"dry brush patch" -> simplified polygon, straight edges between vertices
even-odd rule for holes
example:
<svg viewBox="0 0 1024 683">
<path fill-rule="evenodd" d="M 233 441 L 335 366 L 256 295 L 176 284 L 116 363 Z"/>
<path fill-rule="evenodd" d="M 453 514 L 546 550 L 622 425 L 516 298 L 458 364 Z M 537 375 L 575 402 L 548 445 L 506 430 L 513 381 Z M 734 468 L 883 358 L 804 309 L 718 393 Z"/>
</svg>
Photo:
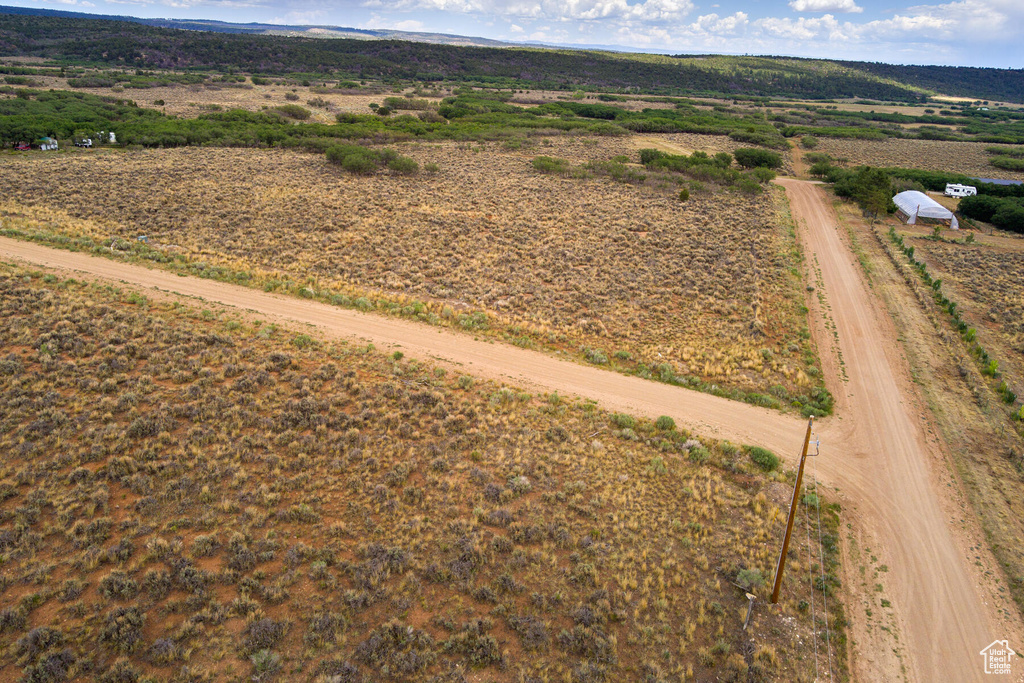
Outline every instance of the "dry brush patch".
<svg viewBox="0 0 1024 683">
<path fill-rule="evenodd" d="M 1024 396 L 1024 291 L 1020 288 L 1024 277 L 1024 244 L 1012 245 L 1022 240 L 1010 239 L 1005 242 L 1014 246 L 999 246 L 978 242 L 971 244 L 953 244 L 920 237 L 912 241 L 916 251 L 924 258 L 933 276 L 943 279 L 944 287 L 950 289 L 949 298 L 963 306 L 965 319 L 978 330 L 979 339 L 993 357 L 1000 360 L 999 371 L 1013 392 L 1019 396 Z"/>
<path fill-rule="evenodd" d="M 32 76 L 42 89 L 72 90 L 133 101 L 139 106 L 163 111 L 167 114 L 184 118 L 194 118 L 212 111 L 239 109 L 256 112 L 286 104 L 296 104 L 311 110 L 311 122 L 334 123 L 337 113 L 372 114 L 371 103 L 382 104 L 385 97 L 402 95 L 375 86 L 353 90 L 321 86 L 304 86 L 290 79 L 274 79 L 268 84 L 206 82 L 198 84 L 173 83 L 147 88 L 102 87 L 70 88 L 67 79 L 53 76 Z M 439 97 L 430 96 L 430 101 L 436 103 L 440 101 Z M 93 73 L 87 70 L 86 75 Z"/>
<path fill-rule="evenodd" d="M 747 453 L 726 443 L 702 442 L 667 425 L 602 413 L 588 403 L 528 395 L 359 348 L 327 345 L 311 337 L 172 303 L 155 304 L 136 294 L 3 266 L 0 270 L 0 447 L 6 455 L 0 466 L 0 675 L 50 682 L 83 677 L 120 680 L 467 680 L 462 672 L 483 669 L 490 680 L 679 680 L 696 676 L 735 680 L 811 680 L 808 564 L 792 561 L 785 599 L 778 609 L 757 608 L 749 630 L 741 630 L 747 599 L 731 582 L 741 580 L 763 601 L 784 519 L 780 507 L 792 475 L 764 474 Z M 835 591 L 837 518 L 826 509 L 827 570 L 814 592 Z"/>
<path fill-rule="evenodd" d="M 238 271 L 266 287 L 293 285 L 313 292 L 334 292 L 366 308 L 388 299 L 426 319 L 504 337 L 518 344 L 547 346 L 585 354 L 592 363 L 628 363 L 641 374 L 686 377 L 703 384 L 764 394 L 767 403 L 807 394 L 819 386 L 815 354 L 806 331 L 795 238 L 779 191 L 754 197 L 728 192 L 696 192 L 687 203 L 657 188 L 629 186 L 602 178 L 583 180 L 537 175 L 529 163 L 539 150 L 578 163 L 635 153 L 627 140 L 564 139 L 516 151 L 493 145 L 401 145 L 400 152 L 441 169 L 436 175 L 354 177 L 332 167 L 320 157 L 274 150 L 187 149 L 6 159 L 0 170 L 7 225 L 103 240 L 115 236 L 129 240 L 142 233 L 163 253 Z"/>
<path fill-rule="evenodd" d="M 832 158 L 845 160 L 848 165 L 864 165 L 876 167 L 896 167 L 960 173 L 974 177 L 1024 180 L 1024 174 L 995 168 L 989 164 L 990 156 L 984 150 L 992 144 L 979 142 L 956 142 L 931 140 L 889 139 L 880 141 L 868 140 L 843 140 L 821 137 L 814 151 L 829 154 Z"/>
</svg>

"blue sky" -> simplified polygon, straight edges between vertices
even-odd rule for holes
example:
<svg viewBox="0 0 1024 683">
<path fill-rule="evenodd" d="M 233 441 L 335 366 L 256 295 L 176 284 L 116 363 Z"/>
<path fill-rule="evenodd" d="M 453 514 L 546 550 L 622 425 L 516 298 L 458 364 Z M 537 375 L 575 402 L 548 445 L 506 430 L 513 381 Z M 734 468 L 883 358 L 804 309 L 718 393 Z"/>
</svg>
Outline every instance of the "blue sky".
<svg viewBox="0 0 1024 683">
<path fill-rule="evenodd" d="M 613 45 L 655 51 L 785 55 L 920 64 L 943 64 L 1024 68 L 1024 0 L 959 0 L 920 5 L 901 0 L 580 0 L 234 0 L 13 0 L 12 4 L 99 13 L 152 17 L 221 19 L 226 21 L 332 25 L 452 33 L 519 42 L 534 41 L 567 45 Z"/>
</svg>

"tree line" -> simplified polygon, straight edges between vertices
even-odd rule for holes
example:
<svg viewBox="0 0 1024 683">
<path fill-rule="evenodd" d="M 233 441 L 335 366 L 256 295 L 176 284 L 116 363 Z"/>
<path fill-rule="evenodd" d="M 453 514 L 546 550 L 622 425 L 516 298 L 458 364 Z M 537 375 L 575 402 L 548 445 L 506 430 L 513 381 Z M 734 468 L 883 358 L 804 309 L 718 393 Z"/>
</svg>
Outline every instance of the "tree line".
<svg viewBox="0 0 1024 683">
<path fill-rule="evenodd" d="M 711 66 L 690 58 L 661 58 L 650 55 L 625 56 L 592 51 L 519 48 L 491 48 L 381 40 L 314 39 L 297 37 L 167 29 L 125 21 L 0 13 L 0 29 L 6 53 L 50 58 L 73 63 L 108 64 L 135 68 L 240 69 L 249 72 L 343 74 L 357 78 L 423 80 L 482 81 L 514 87 L 563 88 L 594 87 L 662 93 L 678 92 L 757 95 L 821 99 L 848 97 L 864 97 L 886 100 L 919 101 L 922 97 L 913 78 L 890 80 L 870 72 L 864 64 L 820 62 L 832 68 L 816 68 L 820 60 L 771 59 L 734 57 L 716 58 Z M 990 69 L 989 90 L 1005 80 L 1001 99 L 1011 99 L 1024 79 L 1018 72 Z"/>
</svg>

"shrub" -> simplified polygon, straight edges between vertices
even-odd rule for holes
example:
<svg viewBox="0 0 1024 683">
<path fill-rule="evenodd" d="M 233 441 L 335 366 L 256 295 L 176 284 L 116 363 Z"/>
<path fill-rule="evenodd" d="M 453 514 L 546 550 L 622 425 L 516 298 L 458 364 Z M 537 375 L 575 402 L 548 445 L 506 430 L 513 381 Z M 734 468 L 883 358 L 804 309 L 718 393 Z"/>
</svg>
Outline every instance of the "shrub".
<svg viewBox="0 0 1024 683">
<path fill-rule="evenodd" d="M 23 629 L 27 623 L 27 613 L 20 607 L 12 607 L 5 608 L 0 614 L 0 633 L 6 632 L 19 631 Z"/>
<path fill-rule="evenodd" d="M 287 631 L 287 623 L 264 617 L 248 624 L 243 632 L 243 650 L 248 653 L 253 653 L 271 648 L 283 638 Z"/>
<path fill-rule="evenodd" d="M 504 660 L 497 640 L 492 636 L 485 634 L 490 624 L 485 620 L 477 620 L 463 625 L 459 632 L 455 634 L 441 644 L 442 648 L 445 652 L 453 652 L 463 654 L 472 668 L 480 668 L 495 664 L 499 664 Z"/>
<path fill-rule="evenodd" d="M 782 165 L 782 158 L 780 154 L 768 150 L 753 148 L 739 148 L 734 153 L 737 163 L 746 168 L 753 168 L 762 167 L 771 169 L 780 168 Z"/>
<path fill-rule="evenodd" d="M 355 153 L 347 155 L 341 162 L 341 165 L 344 170 L 357 175 L 373 175 L 379 168 L 378 163 L 369 152 Z"/>
<path fill-rule="evenodd" d="M 769 450 L 761 447 L 754 446 L 748 449 L 749 456 L 753 462 L 767 472 L 771 472 L 778 468 L 780 462 L 778 457 Z"/>
<path fill-rule="evenodd" d="M 629 428 L 631 429 L 635 427 L 636 423 L 635 419 L 631 415 L 617 413 L 611 416 L 611 420 L 617 427 L 624 428 Z"/>
<path fill-rule="evenodd" d="M 308 120 L 311 116 L 311 112 L 299 105 L 289 104 L 276 106 L 273 111 L 278 112 L 286 117 L 298 120 Z"/>
<path fill-rule="evenodd" d="M 1001 169 L 1013 171 L 1024 171 L 1024 159 L 1005 157 L 996 157 L 989 160 L 990 165 Z"/>
<path fill-rule="evenodd" d="M 310 620 L 303 640 L 306 645 L 314 647 L 320 647 L 337 641 L 337 634 L 347 628 L 348 622 L 343 614 L 332 612 L 316 612 Z"/>
<path fill-rule="evenodd" d="M 702 464 L 706 462 L 710 459 L 710 452 L 703 446 L 695 446 L 689 450 L 688 457 L 690 461 L 696 464 Z"/>
<path fill-rule="evenodd" d="M 167 596 L 173 588 L 173 584 L 171 576 L 166 570 L 154 570 L 147 571 L 143 578 L 142 587 L 150 598 L 154 600 L 159 600 Z"/>
<path fill-rule="evenodd" d="M 80 580 L 76 578 L 70 578 L 63 581 L 56 595 L 61 602 L 69 602 L 78 598 L 84 592 L 85 584 Z"/>
<path fill-rule="evenodd" d="M 748 590 L 764 585 L 765 581 L 761 571 L 754 569 L 741 569 L 738 574 L 736 581 L 744 590 Z"/>
<path fill-rule="evenodd" d="M 678 197 L 679 201 L 683 202 L 687 201 L 690 197 L 689 191 L 685 188 L 680 190 Z"/>
<path fill-rule="evenodd" d="M 413 175 L 419 172 L 419 166 L 416 161 L 409 157 L 402 156 L 399 156 L 387 162 L 387 167 L 394 172 L 403 175 Z"/>
<path fill-rule="evenodd" d="M 397 669 L 408 676 L 425 670 L 435 659 L 433 638 L 425 631 L 414 629 L 396 621 L 392 621 L 373 630 L 368 637 L 355 648 L 355 658 L 383 670 Z"/>
<path fill-rule="evenodd" d="M 667 415 L 663 415 L 656 419 L 655 425 L 659 430 L 666 431 L 674 431 L 676 426 L 674 420 L 674 419 Z"/>
<path fill-rule="evenodd" d="M 69 647 L 61 651 L 47 656 L 34 666 L 25 667 L 24 676 L 21 680 L 25 683 L 59 683 L 67 680 L 69 671 L 76 661 L 76 656 Z"/>
<path fill-rule="evenodd" d="M 801 145 L 806 149 L 813 149 L 818 146 L 818 141 L 816 137 L 808 135 L 809 136 L 803 136 L 801 140 Z"/>
<path fill-rule="evenodd" d="M 100 634 L 100 640 L 111 645 L 124 652 L 131 652 L 142 644 L 142 630 L 145 619 L 144 615 L 137 607 L 119 607 L 108 613 Z"/>
<path fill-rule="evenodd" d="M 667 155 L 663 152 L 656 149 L 645 148 L 639 151 L 641 163 L 646 166 L 651 164 Z"/>
<path fill-rule="evenodd" d="M 268 678 L 278 671 L 279 671 L 282 665 L 280 656 L 268 649 L 262 649 L 254 653 L 250 658 L 254 672 L 253 681 L 259 681 Z"/>
<path fill-rule="evenodd" d="M 748 176 L 742 178 L 735 183 L 735 188 L 740 191 L 747 194 L 758 194 L 763 191 L 761 185 L 755 180 Z"/>
<path fill-rule="evenodd" d="M 286 92 L 285 95 L 285 99 L 291 101 L 298 101 L 300 98 L 298 94 L 294 92 Z"/>
<path fill-rule="evenodd" d="M 1024 233 L 1024 205 L 1019 204 L 1012 202 L 1006 202 L 995 213 L 992 217 L 992 223 L 997 227 L 1010 231 L 1020 233 Z"/>
<path fill-rule="evenodd" d="M 35 660 L 45 651 L 62 646 L 65 640 L 63 632 L 49 627 L 44 626 L 33 629 L 16 641 L 15 651 L 19 657 Z"/>
<path fill-rule="evenodd" d="M 556 158 L 545 156 L 534 157 L 532 161 L 533 168 L 541 173 L 554 174 L 564 174 L 568 173 L 570 169 L 570 165 L 568 161 L 564 159 Z"/>
<path fill-rule="evenodd" d="M 120 659 L 99 678 L 100 683 L 138 683 L 140 677 L 138 672 L 127 659 Z"/>
<path fill-rule="evenodd" d="M 124 572 L 119 570 L 115 570 L 102 578 L 99 584 L 99 591 L 102 596 L 109 600 L 123 600 L 133 598 L 139 592 L 139 587 L 136 581 L 131 578 Z"/>
</svg>

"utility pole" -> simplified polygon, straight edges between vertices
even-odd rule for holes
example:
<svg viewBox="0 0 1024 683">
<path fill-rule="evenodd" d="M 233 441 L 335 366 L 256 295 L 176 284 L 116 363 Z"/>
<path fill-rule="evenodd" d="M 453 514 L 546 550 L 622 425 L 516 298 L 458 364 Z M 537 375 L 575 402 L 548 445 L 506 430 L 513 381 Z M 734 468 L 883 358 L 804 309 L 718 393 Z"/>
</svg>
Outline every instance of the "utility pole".
<svg viewBox="0 0 1024 683">
<path fill-rule="evenodd" d="M 771 603 L 775 605 L 778 601 L 792 529 L 794 524 L 798 498 L 801 488 L 805 462 L 808 452 L 813 422 L 813 416 L 809 419 L 799 464 L 798 472 L 792 497 L 786 532 L 776 568 L 773 592 L 771 598 Z"/>
</svg>

